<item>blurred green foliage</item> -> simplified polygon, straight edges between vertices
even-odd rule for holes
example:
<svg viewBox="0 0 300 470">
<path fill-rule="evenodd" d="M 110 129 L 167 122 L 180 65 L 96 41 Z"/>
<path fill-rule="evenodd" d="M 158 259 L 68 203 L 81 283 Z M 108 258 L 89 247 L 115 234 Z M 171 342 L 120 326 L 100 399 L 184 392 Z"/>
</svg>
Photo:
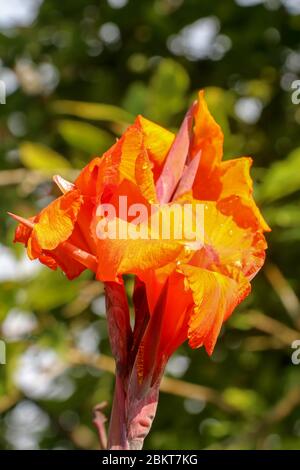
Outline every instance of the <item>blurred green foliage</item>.
<svg viewBox="0 0 300 470">
<path fill-rule="evenodd" d="M 59 272 L 54 272 L 26 261 L 23 247 L 12 244 L 15 223 L 6 216 L 7 210 L 27 216 L 34 214 L 57 194 L 50 177 L 60 171 L 71 178 L 94 155 L 102 155 L 138 113 L 172 129 L 176 128 L 198 89 L 205 88 L 209 107 L 225 133 L 225 158 L 250 154 L 254 159 L 253 175 L 258 202 L 273 230 L 269 237 L 268 265 L 253 282 L 253 292 L 227 323 L 212 358 L 208 358 L 203 350 L 191 351 L 185 344 L 169 364 L 167 375 L 211 388 L 218 398 L 214 400 L 162 393 L 158 413 L 145 448 L 193 449 L 207 448 L 228 449 L 300 449 L 300 367 L 291 363 L 291 342 L 300 335 L 300 306 L 299 302 L 300 252 L 300 107 L 291 102 L 291 82 L 300 76 L 300 12 L 295 2 L 230 0 L 217 2 L 193 0 L 79 0 L 75 1 L 36 0 L 27 3 L 36 8 L 31 21 L 5 25 L 5 13 L 0 23 L 0 79 L 7 81 L 7 103 L 0 106 L 1 263 L 0 280 L 0 336 L 7 344 L 7 365 L 0 365 L 0 448 L 97 448 L 97 437 L 91 423 L 91 409 L 105 399 L 111 404 L 113 375 L 90 364 L 75 364 L 69 352 L 74 348 L 87 353 L 109 354 L 102 288 L 87 272 L 71 283 Z"/>
</svg>

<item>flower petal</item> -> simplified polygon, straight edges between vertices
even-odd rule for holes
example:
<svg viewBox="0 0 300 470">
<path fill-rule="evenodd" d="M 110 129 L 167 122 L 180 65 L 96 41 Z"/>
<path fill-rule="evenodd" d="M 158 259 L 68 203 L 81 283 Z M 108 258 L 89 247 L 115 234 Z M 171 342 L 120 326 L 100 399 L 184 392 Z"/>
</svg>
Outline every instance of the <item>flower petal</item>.
<svg viewBox="0 0 300 470">
<path fill-rule="evenodd" d="M 60 197 L 47 206 L 38 216 L 30 237 L 28 241 L 29 256 L 33 259 L 39 257 L 43 250 L 53 250 L 70 237 L 74 229 L 74 226 L 83 200 L 81 195 L 77 190 L 73 190 Z"/>
<path fill-rule="evenodd" d="M 226 318 L 231 314 L 234 309 L 250 292 L 250 283 L 240 272 L 236 270 L 232 278 L 218 273 L 188 265 L 181 265 L 180 270 L 185 276 L 188 287 L 192 290 L 195 306 L 189 322 L 189 331 L 188 333 L 189 343 L 192 348 L 197 348 L 204 345 L 209 355 L 213 352 L 221 327 Z"/>
<path fill-rule="evenodd" d="M 165 203 L 169 202 L 174 191 L 182 175 L 189 151 L 191 136 L 191 130 L 193 122 L 193 115 L 195 107 L 195 102 L 188 111 L 178 132 L 166 158 L 164 164 L 162 171 L 156 183 L 156 190 L 160 203 Z"/>
<path fill-rule="evenodd" d="M 198 107 L 194 115 L 195 121 L 193 141 L 191 148 L 191 156 L 194 157 L 201 151 L 201 159 L 196 176 L 194 186 L 194 194 L 197 199 L 215 199 L 212 197 L 208 197 L 208 193 L 211 196 L 218 189 L 210 183 L 217 168 L 221 161 L 223 153 L 223 143 L 224 137 L 221 129 L 212 116 L 209 111 L 204 96 L 204 91 L 200 91 L 198 97 Z"/>
<path fill-rule="evenodd" d="M 85 166 L 76 179 L 74 184 L 76 188 L 80 191 L 83 196 L 96 197 L 102 190 L 101 169 L 104 168 L 105 160 L 100 158 L 101 157 L 97 157 L 92 160 Z"/>
<path fill-rule="evenodd" d="M 259 231 L 253 231 L 252 227 L 248 228 L 244 228 L 240 227 L 232 216 L 223 214 L 220 210 L 217 203 L 210 201 L 203 201 L 204 209 L 204 245 L 194 254 L 189 263 L 196 266 L 221 272 L 227 269 L 237 268 L 241 270 L 246 277 L 252 279 L 262 266 L 265 259 L 265 252 L 267 245 L 263 234 Z M 202 202 L 194 200 L 191 196 L 185 195 L 186 202 Z M 184 198 L 181 198 L 181 203 L 184 204 Z"/>
<path fill-rule="evenodd" d="M 75 186 L 80 190 L 82 194 L 91 197 L 101 199 L 102 202 L 108 202 L 110 198 L 116 191 L 121 183 L 125 180 L 135 185 L 143 197 L 148 200 L 154 202 L 156 201 L 156 193 L 155 189 L 151 163 L 148 154 L 144 145 L 144 135 L 139 125 L 133 123 L 126 131 L 120 139 L 105 153 L 101 159 L 98 157 L 91 162 L 84 168 L 75 182 Z"/>
<path fill-rule="evenodd" d="M 269 227 L 263 218 L 252 196 L 253 190 L 253 184 L 250 175 L 250 170 L 252 163 L 252 158 L 243 157 L 236 159 L 222 162 L 220 166 L 219 179 L 221 186 L 221 190 L 218 199 L 218 207 L 224 214 L 233 216 L 239 226 L 246 228 L 250 227 L 254 230 L 270 231 Z"/>
<path fill-rule="evenodd" d="M 69 256 L 65 249 L 63 247 L 59 247 L 54 250 L 50 252 L 45 251 L 38 258 L 41 263 L 45 265 L 51 269 L 56 270 L 59 266 L 70 280 L 71 280 L 77 277 L 86 269 L 85 265 L 84 265 L 73 259 L 73 257 Z"/>
<path fill-rule="evenodd" d="M 32 228 L 29 227 L 22 223 L 19 223 L 15 231 L 14 243 L 18 242 L 22 243 L 27 246 L 27 244 L 32 232 Z M 36 219 L 36 216 L 29 218 L 29 222 L 34 223 Z"/>
<path fill-rule="evenodd" d="M 78 276 L 87 266 L 75 260 L 74 257 L 69 255 L 68 247 L 71 243 L 64 243 L 51 251 L 43 250 L 39 253 L 38 258 L 41 263 L 47 266 L 52 270 L 56 270 L 58 266 L 63 270 L 69 279 L 72 279 Z M 32 224 L 32 228 L 24 223 L 20 223 L 16 228 L 14 242 L 19 242 L 24 244 L 28 249 L 28 243 L 31 243 L 31 236 L 33 229 L 33 225 L 38 218 L 38 216 L 34 216 L 27 220 Z M 75 230 L 71 236 L 71 239 L 75 240 L 82 249 L 86 249 L 83 239 L 80 237 L 80 233 Z M 16 221 L 21 218 L 16 217 Z M 30 247 L 29 251 L 32 251 Z"/>
<path fill-rule="evenodd" d="M 200 152 L 186 165 L 181 178 L 179 182 L 178 186 L 174 195 L 171 200 L 177 200 L 175 199 L 179 198 L 189 191 L 191 191 L 193 186 L 198 169 L 201 157 L 201 152 Z"/>
<path fill-rule="evenodd" d="M 173 133 L 165 129 L 157 124 L 152 122 L 140 115 L 137 119 L 136 123 L 141 129 L 143 133 L 144 141 L 144 146 L 148 154 L 150 160 L 153 164 L 153 169 L 154 177 L 155 181 L 156 181 L 161 171 L 162 166 L 165 159 L 174 140 L 175 136 Z"/>
<path fill-rule="evenodd" d="M 182 246 L 177 241 L 159 240 L 146 240 L 140 239 L 136 240 L 130 239 L 112 239 L 109 238 L 98 241 L 97 246 L 98 257 L 100 261 L 97 274 L 97 278 L 103 281 L 117 281 L 118 277 L 126 273 L 136 274 L 142 276 L 144 272 L 150 269 L 156 269 L 169 263 L 175 260 L 182 250 Z M 131 225 L 126 222 L 118 220 L 119 225 Z"/>
<path fill-rule="evenodd" d="M 145 148 L 144 145 L 144 139 L 143 134 L 136 124 L 128 128 L 122 139 L 122 143 L 121 156 L 119 168 L 120 176 L 137 185 L 141 193 L 147 200 L 151 200 L 153 203 L 157 201 L 152 170 L 152 166 Z"/>
</svg>

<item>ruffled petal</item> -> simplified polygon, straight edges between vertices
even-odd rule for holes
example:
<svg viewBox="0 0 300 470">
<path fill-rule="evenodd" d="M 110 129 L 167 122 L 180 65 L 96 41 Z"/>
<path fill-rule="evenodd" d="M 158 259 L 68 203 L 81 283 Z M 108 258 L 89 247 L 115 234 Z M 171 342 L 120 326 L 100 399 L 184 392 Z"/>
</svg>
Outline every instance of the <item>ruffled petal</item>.
<svg viewBox="0 0 300 470">
<path fill-rule="evenodd" d="M 194 194 L 197 199 L 206 199 L 211 200 L 215 199 L 214 195 L 218 193 L 218 188 L 213 185 L 214 175 L 221 161 L 223 153 L 223 132 L 210 113 L 207 106 L 204 96 L 204 91 L 200 91 L 198 97 L 198 106 L 194 115 L 195 121 L 193 141 L 191 147 L 190 153 L 192 158 L 201 152 L 201 158 L 194 184 Z"/>
<path fill-rule="evenodd" d="M 195 200 L 189 195 L 185 195 L 185 198 L 180 199 L 181 204 L 184 204 L 184 200 L 188 203 L 199 203 L 204 205 L 204 214 L 203 225 L 204 237 L 203 244 L 199 250 L 193 255 L 189 262 L 190 264 L 207 269 L 214 269 L 221 272 L 225 269 L 230 268 L 240 269 L 245 276 L 252 279 L 262 266 L 265 259 L 265 252 L 267 245 L 263 234 L 259 231 L 253 231 L 252 227 L 246 228 L 240 227 L 232 216 L 223 214 L 220 210 L 216 202 L 208 201 L 199 201 Z"/>
<path fill-rule="evenodd" d="M 52 251 L 42 250 L 37 259 L 43 264 L 55 271 L 59 267 L 63 270 L 69 279 L 73 279 L 79 275 L 82 271 L 86 269 L 86 266 L 73 259 L 68 253 L 64 243 Z M 27 247 L 30 240 L 33 229 L 21 223 L 17 227 L 15 234 L 14 242 L 18 242 L 23 243 Z M 78 244 L 76 245 L 83 249 L 87 249 L 79 231 L 77 235 L 77 230 L 75 230 L 70 238 Z M 36 216 L 29 219 L 29 222 L 34 223 L 38 216 Z"/>
<path fill-rule="evenodd" d="M 38 258 L 40 262 L 48 267 L 53 270 L 56 270 L 59 266 L 70 281 L 77 277 L 86 269 L 85 266 L 75 260 L 67 254 L 63 247 L 59 247 L 54 250 L 50 252 L 43 252 Z"/>
<path fill-rule="evenodd" d="M 19 223 L 15 231 L 14 243 L 18 242 L 23 244 L 27 246 L 27 244 L 32 232 L 32 228 L 28 227 L 25 225 L 21 223 Z M 29 222 L 34 223 L 36 219 L 36 216 L 29 218 Z"/>
<path fill-rule="evenodd" d="M 83 169 L 78 176 L 75 181 L 75 186 L 80 192 L 84 196 L 94 198 L 103 191 L 101 174 L 104 167 L 105 161 L 103 158 L 97 157 L 92 160 Z"/>
<path fill-rule="evenodd" d="M 125 179 L 136 185 L 145 199 L 152 201 L 152 203 L 156 202 L 156 193 L 155 189 L 151 163 L 144 145 L 144 139 L 143 134 L 137 125 L 133 125 L 127 130 L 122 139 L 122 145 L 119 169 L 121 179 Z"/>
<path fill-rule="evenodd" d="M 220 127 L 216 123 L 208 110 L 204 97 L 203 90 L 199 94 L 199 101 L 198 108 L 195 114 L 195 122 L 193 143 L 191 147 L 191 156 L 195 158 L 197 152 L 201 153 L 200 162 L 193 186 L 193 193 L 195 198 L 203 200 L 218 201 L 218 208 L 226 215 L 232 215 L 240 227 L 247 228 L 251 227 L 254 230 L 270 231 L 269 227 L 265 221 L 256 205 L 252 195 L 253 191 L 253 184 L 250 175 L 250 170 L 252 163 L 252 159 L 245 157 L 235 159 L 222 162 L 223 142 L 223 134 Z"/>
<path fill-rule="evenodd" d="M 28 241 L 28 254 L 31 259 L 38 258 L 43 250 L 53 250 L 70 237 L 74 229 L 75 224 L 83 199 L 81 195 L 77 190 L 73 190 L 60 197 L 47 206 L 37 217 L 36 222 L 32 230 L 31 235 Z"/>
<path fill-rule="evenodd" d="M 175 135 L 171 132 L 141 116 L 138 116 L 136 123 L 142 131 L 143 135 L 143 140 L 144 146 L 148 154 L 149 158 L 153 165 L 153 172 L 155 181 L 156 181 L 160 173 L 165 159 L 174 140 Z"/>
<path fill-rule="evenodd" d="M 262 216 L 253 198 L 253 183 L 250 174 L 250 170 L 252 163 L 252 158 L 243 157 L 236 159 L 222 162 L 220 166 L 219 176 L 219 180 L 221 184 L 221 190 L 218 199 L 218 208 L 226 215 L 231 215 L 239 225 L 244 228 L 251 228 L 254 230 L 271 231 L 269 227 Z"/>
<path fill-rule="evenodd" d="M 109 238 L 98 241 L 98 251 L 99 265 L 97 274 L 97 278 L 102 281 L 117 281 L 122 274 L 129 273 L 138 275 L 142 280 L 144 272 L 151 269 L 156 269 L 165 265 L 177 258 L 182 250 L 182 246 L 178 243 L 174 241 L 160 240 L 154 240 L 110 239 Z M 131 225 L 125 222 L 124 224 Z"/>
<path fill-rule="evenodd" d="M 219 273 L 187 265 L 182 265 L 179 270 L 185 275 L 186 283 L 192 292 L 195 306 L 189 322 L 189 329 L 188 333 L 189 343 L 192 348 L 197 348 L 204 345 L 208 354 L 211 355 L 213 351 L 222 325 L 225 319 L 231 314 L 234 309 L 250 292 L 250 282 L 243 276 L 241 272 L 236 270 L 231 277 L 226 276 Z"/>
<path fill-rule="evenodd" d="M 152 170 L 152 164 L 149 158 L 144 142 L 144 136 L 142 130 L 138 124 L 132 124 L 126 131 L 116 144 L 109 149 L 101 158 L 97 157 L 84 168 L 76 180 L 75 185 L 83 195 L 98 199 L 102 202 L 108 202 L 115 193 L 122 182 L 127 181 L 133 184 L 145 199 L 156 203 L 156 194 Z"/>
</svg>

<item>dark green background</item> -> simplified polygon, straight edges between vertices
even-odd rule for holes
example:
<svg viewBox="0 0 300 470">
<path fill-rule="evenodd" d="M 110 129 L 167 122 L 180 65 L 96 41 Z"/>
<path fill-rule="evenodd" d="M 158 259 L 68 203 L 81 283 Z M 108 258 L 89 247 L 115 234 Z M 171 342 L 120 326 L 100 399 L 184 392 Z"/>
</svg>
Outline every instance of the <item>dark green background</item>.
<svg viewBox="0 0 300 470">
<path fill-rule="evenodd" d="M 12 71 L 16 89 L 0 107 L 0 183 L 1 187 L 0 306 L 1 338 L 7 343 L 7 365 L 0 365 L 0 448 L 97 448 L 96 433 L 91 423 L 91 408 L 104 399 L 111 403 L 114 375 L 89 365 L 71 365 L 70 347 L 109 354 L 101 288 L 87 272 L 71 283 L 61 273 L 42 268 L 29 274 L 24 269 L 24 248 L 12 244 L 15 224 L 5 215 L 8 210 L 27 216 L 32 215 L 58 194 L 51 184 L 51 176 L 64 167 L 63 173 L 72 179 L 92 155 L 101 154 L 124 129 L 138 112 L 175 130 L 197 89 L 204 88 L 211 111 L 222 126 L 225 136 L 225 158 L 246 155 L 252 155 L 256 198 L 273 231 L 268 237 L 268 263 L 253 283 L 253 292 L 228 321 L 211 359 L 203 350 L 192 351 L 185 345 L 178 352 L 168 370 L 168 376 L 209 387 L 206 398 L 200 393 L 198 401 L 185 384 L 172 384 L 173 392 L 184 389 L 185 398 L 162 392 L 155 423 L 144 445 L 149 449 L 300 449 L 300 367 L 292 364 L 292 341 L 300 337 L 299 277 L 300 273 L 300 105 L 291 104 L 291 82 L 300 76 L 300 17 L 296 2 L 270 0 L 254 6 L 243 7 L 234 1 L 188 0 L 129 0 L 123 8 L 112 8 L 113 2 L 89 0 L 44 0 L 34 22 L 28 26 L 7 28 L 0 24 L 0 79 Z M 173 54 L 176 38 L 189 37 L 191 29 L 181 30 L 202 18 L 201 35 L 192 37 L 192 52 L 181 45 L 180 55 Z M 97 103 L 102 106 L 74 106 L 74 101 Z M 33 322 L 30 331 L 20 330 L 28 320 Z M 211 35 L 207 42 L 203 36 L 203 27 Z M 253 106 L 256 113 L 248 115 Z"/>
</svg>

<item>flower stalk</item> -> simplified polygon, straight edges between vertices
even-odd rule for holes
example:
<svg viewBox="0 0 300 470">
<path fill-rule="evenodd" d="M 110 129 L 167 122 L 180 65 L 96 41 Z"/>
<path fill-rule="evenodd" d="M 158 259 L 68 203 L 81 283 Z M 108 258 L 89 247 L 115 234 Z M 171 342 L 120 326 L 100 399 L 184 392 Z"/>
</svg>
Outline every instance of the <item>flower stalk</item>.
<svg viewBox="0 0 300 470">
<path fill-rule="evenodd" d="M 109 449 L 141 449 L 152 424 L 157 408 L 160 383 L 167 360 L 186 339 L 192 348 L 205 347 L 208 354 L 212 354 L 222 326 L 238 304 L 250 293 L 250 282 L 265 262 L 266 242 L 263 233 L 270 230 L 253 199 L 250 172 L 252 161 L 248 156 L 222 162 L 223 132 L 209 112 L 202 90 L 185 116 L 177 136 L 140 116 L 102 157 L 95 157 L 80 173 L 72 184 L 57 175 L 54 179 L 63 194 L 30 220 L 11 214 L 19 222 L 14 240 L 25 245 L 30 259 L 36 259 L 53 270 L 61 268 L 70 280 L 76 278 L 86 269 L 92 270 L 97 280 L 104 282 L 109 339 L 116 366 L 116 382 L 107 445 Z M 170 233 L 174 234 L 174 228 L 184 226 L 184 233 L 179 237 L 170 236 L 165 238 L 161 230 L 151 233 L 153 219 L 148 215 L 153 204 L 160 220 L 172 209 Z M 133 300 L 135 325 L 131 326 L 129 305 L 122 277 L 128 274 L 136 276 Z M 107 237 L 106 227 L 111 220 L 104 215 L 108 206 L 113 210 L 113 220 L 127 233 L 135 233 L 130 237 Z M 106 447 L 104 416 L 99 409 L 94 421 L 98 430 L 101 446 Z M 203 226 L 186 216 L 183 209 L 187 204 L 194 215 L 200 202 L 204 213 Z M 123 217 L 119 201 L 124 196 L 131 205 L 131 213 Z M 136 220 L 136 206 L 146 208 L 141 221 Z M 134 236 L 146 229 L 146 236 L 141 238 Z M 177 223 L 177 216 L 183 213 L 184 217 Z M 199 244 L 198 233 L 204 234 Z"/>
<path fill-rule="evenodd" d="M 108 448 L 114 450 L 135 450 L 142 449 L 144 440 L 150 430 L 156 411 L 158 399 L 160 379 L 154 384 L 144 382 L 141 387 L 141 372 L 138 356 L 143 349 L 143 333 L 147 322 L 137 324 L 133 333 L 129 319 L 129 311 L 125 289 L 123 284 L 113 283 L 106 283 L 105 288 L 107 317 L 110 342 L 116 363 L 116 372 L 115 389 L 108 438 Z M 135 317 L 140 320 L 142 315 L 149 320 L 148 310 L 144 303 L 144 312 L 140 307 L 139 314 Z"/>
</svg>

